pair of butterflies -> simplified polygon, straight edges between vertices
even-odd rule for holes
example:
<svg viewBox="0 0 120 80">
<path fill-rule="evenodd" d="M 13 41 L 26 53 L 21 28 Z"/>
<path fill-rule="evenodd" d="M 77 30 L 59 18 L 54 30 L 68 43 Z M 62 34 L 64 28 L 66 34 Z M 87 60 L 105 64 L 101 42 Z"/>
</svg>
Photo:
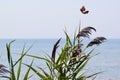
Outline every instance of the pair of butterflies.
<svg viewBox="0 0 120 80">
<path fill-rule="evenodd" d="M 80 7 L 80 11 L 84 14 L 88 14 L 90 12 L 87 10 L 86 9 L 83 5 L 81 9 Z"/>
</svg>

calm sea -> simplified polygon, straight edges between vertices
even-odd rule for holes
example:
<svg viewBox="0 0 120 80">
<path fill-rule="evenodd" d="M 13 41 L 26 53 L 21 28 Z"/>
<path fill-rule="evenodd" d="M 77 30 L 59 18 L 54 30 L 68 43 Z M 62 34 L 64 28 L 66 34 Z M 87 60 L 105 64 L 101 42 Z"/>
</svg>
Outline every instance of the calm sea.
<svg viewBox="0 0 120 80">
<path fill-rule="evenodd" d="M 88 70 L 87 74 L 97 72 L 103 71 L 103 73 L 99 74 L 96 79 L 97 80 L 120 80 L 120 39 L 109 39 L 99 46 L 98 46 L 94 52 L 97 53 L 101 53 L 98 55 L 93 57 L 89 62 L 85 69 L 86 69 L 87 72 Z M 42 56 L 46 56 L 46 54 L 47 54 L 51 55 L 52 49 L 52 48 L 54 44 L 57 40 L 58 39 L 17 39 L 13 44 L 12 42 L 11 50 L 14 62 L 15 61 L 19 58 L 19 55 L 22 51 L 23 46 L 25 45 L 25 50 L 26 50 L 32 45 L 33 45 L 31 49 L 29 50 L 28 54 L 32 54 Z M 6 49 L 6 43 L 8 43 L 12 40 L 8 39 L 3 39 L 1 40 L 0 41 L 0 64 L 3 64 L 8 67 L 7 55 L 5 54 L 7 54 Z M 35 61 L 34 66 L 42 66 L 42 62 Z M 31 60 L 31 59 L 28 58 L 28 57 L 24 59 L 23 62 L 25 61 L 26 63 L 30 64 Z M 64 40 L 62 40 L 60 44 L 61 44 L 60 49 L 64 43 Z M 33 80 L 32 78 L 29 80 Z"/>
</svg>

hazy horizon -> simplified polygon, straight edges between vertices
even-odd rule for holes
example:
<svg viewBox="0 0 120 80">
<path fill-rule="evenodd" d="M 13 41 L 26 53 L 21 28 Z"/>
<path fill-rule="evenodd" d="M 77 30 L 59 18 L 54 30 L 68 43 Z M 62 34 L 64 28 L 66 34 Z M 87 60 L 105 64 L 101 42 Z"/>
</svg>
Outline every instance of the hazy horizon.
<svg viewBox="0 0 120 80">
<path fill-rule="evenodd" d="M 72 38 L 72 36 L 76 28 L 78 28 L 79 24 L 81 25 L 81 28 L 83 28 L 87 26 L 91 26 L 95 28 L 96 28 L 97 32 L 93 32 L 92 38 L 99 36 L 104 36 L 109 39 L 120 39 L 120 24 L 118 24 L 120 20 L 120 4 L 119 6 L 120 1 L 118 0 L 101 0 L 93 1 L 83 0 L 85 1 L 77 0 L 58 0 L 60 1 L 52 0 L 43 0 L 45 1 L 37 0 L 18 0 L 20 1 L 12 0 L 4 0 L 0 1 L 0 38 L 3 39 L 31 39 L 54 38 L 58 38 L 62 37 L 63 38 L 65 37 L 64 32 L 65 27 Z M 84 15 L 80 12 L 80 8 L 83 6 L 85 6 L 88 11 L 89 9 L 90 13 L 86 15 Z"/>
</svg>

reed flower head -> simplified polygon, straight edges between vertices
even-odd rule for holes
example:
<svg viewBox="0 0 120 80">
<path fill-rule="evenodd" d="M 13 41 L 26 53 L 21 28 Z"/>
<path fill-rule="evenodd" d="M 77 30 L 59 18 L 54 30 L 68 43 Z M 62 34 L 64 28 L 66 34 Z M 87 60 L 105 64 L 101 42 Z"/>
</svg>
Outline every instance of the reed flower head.
<svg viewBox="0 0 120 80">
<path fill-rule="evenodd" d="M 6 68 L 5 70 L 6 67 L 4 65 L 0 64 L 0 75 L 1 75 L 5 73 L 10 73 Z"/>
<path fill-rule="evenodd" d="M 77 48 L 79 49 L 75 49 L 73 53 L 72 57 L 76 57 L 77 56 L 81 53 L 81 49 Z"/>
<path fill-rule="evenodd" d="M 61 37 L 54 45 L 52 52 L 52 59 L 54 63 L 55 61 L 55 59 L 56 51 L 59 46 L 58 44 L 60 43 Z"/>
<path fill-rule="evenodd" d="M 83 44 L 79 44 L 74 47 L 74 51 L 72 57 L 76 57 L 77 56 L 82 52 L 81 48 Z"/>
<path fill-rule="evenodd" d="M 91 32 L 92 30 L 96 31 L 96 29 L 92 27 L 89 26 L 89 27 L 84 28 L 78 33 L 77 38 L 84 37 L 90 38 L 89 37 L 90 34 L 91 36 Z"/>
<path fill-rule="evenodd" d="M 99 45 L 100 44 L 105 40 L 107 39 L 104 37 L 96 37 L 95 39 L 90 42 L 87 46 L 88 47 L 95 45 Z"/>
</svg>

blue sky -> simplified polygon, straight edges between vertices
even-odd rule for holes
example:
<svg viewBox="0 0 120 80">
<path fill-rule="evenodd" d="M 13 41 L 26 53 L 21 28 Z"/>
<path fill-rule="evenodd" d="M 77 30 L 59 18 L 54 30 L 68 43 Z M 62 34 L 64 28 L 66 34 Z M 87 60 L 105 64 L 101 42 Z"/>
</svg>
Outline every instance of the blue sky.
<svg viewBox="0 0 120 80">
<path fill-rule="evenodd" d="M 120 38 L 120 8 L 120 0 L 0 0 L 0 38 L 10 38 L 14 39 L 19 38 L 55 38 L 64 37 L 64 32 L 63 32 L 66 26 L 68 33 L 72 36 L 77 26 L 78 28 L 79 24 L 80 22 L 81 24 L 81 28 L 83 28 L 87 26 L 91 26 L 96 28 L 97 30 L 97 32 L 93 32 L 92 38 L 93 37 L 100 36 L 104 36 L 108 38 Z M 83 15 L 79 10 L 83 5 L 86 6 L 86 10 L 87 9 L 91 12 L 87 15 Z"/>
</svg>

